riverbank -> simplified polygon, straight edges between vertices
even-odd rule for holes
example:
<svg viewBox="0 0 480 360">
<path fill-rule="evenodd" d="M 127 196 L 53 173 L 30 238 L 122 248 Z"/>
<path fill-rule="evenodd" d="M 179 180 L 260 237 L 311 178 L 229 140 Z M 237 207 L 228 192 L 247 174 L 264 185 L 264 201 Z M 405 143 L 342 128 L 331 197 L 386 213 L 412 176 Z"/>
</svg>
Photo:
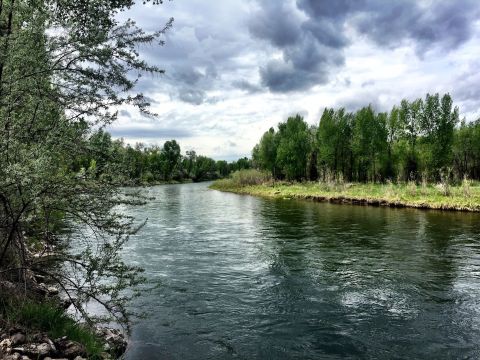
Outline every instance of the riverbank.
<svg viewBox="0 0 480 360">
<path fill-rule="evenodd" d="M 68 301 L 61 300 L 55 287 L 36 282 L 33 289 L 30 279 L 25 290 L 25 284 L 16 283 L 7 281 L 0 281 L 0 359 L 11 360 L 28 360 L 52 358 L 83 360 L 87 359 L 110 360 L 121 357 L 126 350 L 127 344 L 125 337 L 119 330 L 99 327 L 95 328 L 79 322 L 67 314 Z"/>
<path fill-rule="evenodd" d="M 29 360 L 50 358 L 83 360 L 88 359 L 110 360 L 120 358 L 127 349 L 127 340 L 125 336 L 120 330 L 101 326 L 89 325 L 74 318 L 69 310 L 73 305 L 74 299 L 40 272 L 26 269 L 21 273 L 19 268 L 16 272 L 0 271 L 0 359 L 11 360 Z M 25 255 L 33 259 L 44 259 L 51 255 L 42 253 L 33 253 L 29 251 Z"/>
<path fill-rule="evenodd" d="M 413 183 L 389 184 L 333 183 L 306 182 L 302 183 L 275 183 L 269 182 L 253 185 L 240 185 L 231 179 L 218 180 L 211 185 L 211 189 L 241 194 L 274 198 L 291 198 L 344 204 L 398 207 L 407 207 L 423 209 L 451 210 L 456 211 L 480 211 L 480 184 L 465 182 L 461 185 L 455 186 L 450 186 L 443 184 L 428 184 L 420 185 Z"/>
</svg>

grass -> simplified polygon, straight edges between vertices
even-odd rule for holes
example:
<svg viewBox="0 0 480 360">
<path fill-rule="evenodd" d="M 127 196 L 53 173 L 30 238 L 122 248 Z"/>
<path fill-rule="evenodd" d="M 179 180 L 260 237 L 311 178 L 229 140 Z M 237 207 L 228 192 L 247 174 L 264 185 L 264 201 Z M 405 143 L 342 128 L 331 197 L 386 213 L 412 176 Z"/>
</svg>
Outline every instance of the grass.
<svg viewBox="0 0 480 360">
<path fill-rule="evenodd" d="M 317 201 L 327 201 L 337 203 L 344 203 L 383 206 L 449 210 L 470 211 L 480 211 L 480 184 L 466 181 L 459 185 L 454 186 L 442 184 L 416 184 L 412 182 L 398 184 L 388 183 L 384 184 L 362 183 L 336 183 L 332 182 L 326 183 L 313 182 L 295 183 L 287 183 L 283 182 L 274 184 L 270 181 L 257 185 L 242 185 L 231 178 L 219 180 L 212 184 L 210 188 L 222 191 L 274 198 L 286 198 L 309 199 Z"/>
<path fill-rule="evenodd" d="M 103 345 L 93 330 L 77 322 L 65 313 L 65 311 L 54 304 L 49 302 L 36 302 L 30 299 L 4 296 L 0 296 L 1 313 L 3 320 L 8 326 L 21 327 L 33 334 L 37 332 L 42 332 L 47 333 L 50 338 L 54 339 L 66 336 L 70 340 L 75 341 L 84 345 L 88 354 L 88 359 L 100 359 L 103 351 Z"/>
</svg>

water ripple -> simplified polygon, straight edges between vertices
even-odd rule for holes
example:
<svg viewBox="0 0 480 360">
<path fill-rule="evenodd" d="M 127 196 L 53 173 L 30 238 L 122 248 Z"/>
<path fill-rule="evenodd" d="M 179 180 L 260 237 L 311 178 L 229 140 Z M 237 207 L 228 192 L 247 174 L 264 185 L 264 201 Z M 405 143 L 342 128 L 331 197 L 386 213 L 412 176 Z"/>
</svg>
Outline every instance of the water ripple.
<svg viewBox="0 0 480 360">
<path fill-rule="evenodd" d="M 476 214 L 447 213 L 406 209 L 386 209 L 254 198 L 208 190 L 206 183 L 155 187 L 144 189 L 154 200 L 142 207 L 124 210 L 140 219 L 150 219 L 144 229 L 126 247 L 124 256 L 129 263 L 143 266 L 150 285 L 158 285 L 138 299 L 134 305 L 148 315 L 134 325 L 127 359 L 299 359 L 376 358 L 480 358 L 480 216 Z"/>
</svg>

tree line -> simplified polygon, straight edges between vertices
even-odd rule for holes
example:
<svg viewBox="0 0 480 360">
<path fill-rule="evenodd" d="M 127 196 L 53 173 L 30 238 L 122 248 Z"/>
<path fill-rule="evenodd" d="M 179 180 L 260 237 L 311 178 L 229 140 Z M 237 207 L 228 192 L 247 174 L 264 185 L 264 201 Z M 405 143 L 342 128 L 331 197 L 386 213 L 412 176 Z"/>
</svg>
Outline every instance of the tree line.
<svg viewBox="0 0 480 360">
<path fill-rule="evenodd" d="M 100 129 L 85 138 L 85 149 L 89 149 L 84 154 L 77 157 L 76 161 L 72 163 L 71 170 L 81 176 L 92 176 L 99 179 L 125 185 L 151 184 L 153 183 L 175 181 L 179 182 L 186 181 L 204 181 L 227 177 L 232 172 L 243 169 L 251 168 L 251 160 L 245 157 L 232 162 L 228 162 L 224 160 L 215 160 L 207 156 L 199 155 L 193 150 L 187 150 L 185 155 L 182 155 L 180 146 L 176 140 L 166 141 L 163 146 L 153 145 L 147 146 L 141 143 L 137 143 L 133 146 L 125 143 L 123 139 L 113 140 L 109 133 Z"/>
<path fill-rule="evenodd" d="M 278 129 L 272 128 L 265 132 L 252 152 L 254 167 L 270 171 L 274 178 L 292 180 L 312 180 L 343 179 L 348 181 L 369 182 L 424 180 L 436 181 L 442 178 L 463 178 L 480 179 L 480 120 L 468 123 L 463 119 L 460 123 L 458 107 L 454 107 L 451 96 L 447 93 L 440 97 L 439 93 L 411 101 L 403 100 L 388 112 L 378 112 L 370 105 L 355 112 L 349 112 L 344 109 L 325 108 L 318 124 L 310 127 L 299 114 L 278 124 Z"/>
</svg>

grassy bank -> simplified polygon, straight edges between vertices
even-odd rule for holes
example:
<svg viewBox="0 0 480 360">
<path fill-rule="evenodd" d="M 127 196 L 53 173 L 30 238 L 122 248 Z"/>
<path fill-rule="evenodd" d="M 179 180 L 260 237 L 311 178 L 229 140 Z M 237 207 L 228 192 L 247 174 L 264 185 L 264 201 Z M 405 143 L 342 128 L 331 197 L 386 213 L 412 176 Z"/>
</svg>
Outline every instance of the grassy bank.
<svg viewBox="0 0 480 360">
<path fill-rule="evenodd" d="M 308 182 L 302 183 L 278 183 L 274 184 L 270 181 L 254 184 L 242 183 L 233 178 L 220 180 L 212 184 L 210 188 L 222 191 L 274 198 L 287 198 L 306 199 L 336 203 L 398 207 L 409 207 L 427 209 L 433 209 L 467 211 L 480 211 L 480 184 L 464 181 L 461 185 L 453 186 L 442 184 L 426 184 L 404 183 L 398 184 L 331 183 Z"/>
<path fill-rule="evenodd" d="M 52 339 L 60 338 L 65 336 L 70 340 L 80 343 L 84 346 L 89 359 L 101 359 L 104 351 L 101 339 L 96 335 L 94 330 L 77 322 L 72 318 L 66 314 L 64 309 L 60 308 L 59 305 L 52 301 L 36 301 L 29 297 L 20 297 L 10 294 L 2 293 L 0 296 L 0 329 L 22 329 L 25 333 L 27 338 L 27 342 L 34 341 L 31 339 L 37 337 L 41 334 L 45 334 Z"/>
</svg>

